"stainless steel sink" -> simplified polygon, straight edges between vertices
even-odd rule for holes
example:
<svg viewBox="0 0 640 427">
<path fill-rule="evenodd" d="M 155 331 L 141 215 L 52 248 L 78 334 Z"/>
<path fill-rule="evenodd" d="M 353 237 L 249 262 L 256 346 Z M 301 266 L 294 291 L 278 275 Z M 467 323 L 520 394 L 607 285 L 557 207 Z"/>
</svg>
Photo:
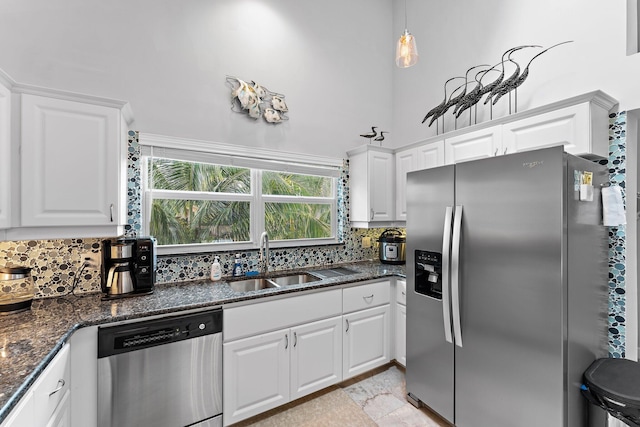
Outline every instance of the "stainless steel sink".
<svg viewBox="0 0 640 427">
<path fill-rule="evenodd" d="M 298 284 L 303 283 L 307 283 L 320 280 L 320 278 L 306 273 L 301 273 L 303 274 L 291 275 L 288 276 L 274 277 L 267 280 L 274 282 L 277 286 L 286 286 Z"/>
<path fill-rule="evenodd" d="M 305 283 L 322 280 L 320 278 L 306 273 L 299 274 L 266 278 L 255 278 L 232 281 L 229 282 L 229 286 L 236 292 L 246 292 L 272 288 L 278 288 L 284 286 L 288 286 L 303 283 Z"/>
<path fill-rule="evenodd" d="M 275 288 L 279 287 L 277 284 L 267 279 L 261 278 L 255 278 L 251 279 L 247 279 L 234 281 L 229 282 L 229 286 L 236 292 L 246 292 L 253 291 L 270 288 Z"/>
</svg>

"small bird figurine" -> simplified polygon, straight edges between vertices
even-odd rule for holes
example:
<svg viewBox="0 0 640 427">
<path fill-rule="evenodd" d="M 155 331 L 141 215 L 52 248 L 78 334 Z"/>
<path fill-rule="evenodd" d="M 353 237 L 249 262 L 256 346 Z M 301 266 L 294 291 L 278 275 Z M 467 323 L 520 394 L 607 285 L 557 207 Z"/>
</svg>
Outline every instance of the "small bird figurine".
<svg viewBox="0 0 640 427">
<path fill-rule="evenodd" d="M 381 147 L 382 145 L 382 141 L 385 139 L 384 134 L 390 132 L 385 131 L 381 131 L 379 135 L 375 139 L 374 137 L 374 141 L 380 142 L 379 143 Z"/>
<path fill-rule="evenodd" d="M 360 135 L 361 137 L 369 139 L 370 142 L 371 140 L 371 139 L 377 136 L 377 130 L 376 132 L 377 127 L 373 126 L 372 127 L 372 132 Z"/>
</svg>

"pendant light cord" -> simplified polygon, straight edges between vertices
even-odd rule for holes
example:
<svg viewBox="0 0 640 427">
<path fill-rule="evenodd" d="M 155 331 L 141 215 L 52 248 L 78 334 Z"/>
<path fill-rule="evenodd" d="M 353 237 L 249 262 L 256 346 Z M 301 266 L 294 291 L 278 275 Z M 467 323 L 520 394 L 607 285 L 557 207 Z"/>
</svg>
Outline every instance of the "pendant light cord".
<svg viewBox="0 0 640 427">
<path fill-rule="evenodd" d="M 405 17 L 405 31 L 407 28 L 407 0 L 405 0 L 405 9 L 404 13 Z"/>
</svg>

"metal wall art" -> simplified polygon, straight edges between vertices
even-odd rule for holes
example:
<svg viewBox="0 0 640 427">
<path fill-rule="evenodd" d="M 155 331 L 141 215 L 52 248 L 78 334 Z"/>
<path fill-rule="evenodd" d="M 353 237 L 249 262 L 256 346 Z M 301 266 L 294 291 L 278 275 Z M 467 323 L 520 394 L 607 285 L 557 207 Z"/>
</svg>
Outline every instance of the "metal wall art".
<svg viewBox="0 0 640 427">
<path fill-rule="evenodd" d="M 268 89 L 253 81 L 248 83 L 234 76 L 226 76 L 226 85 L 231 88 L 232 101 L 231 109 L 236 112 L 247 113 L 251 118 L 258 119 L 262 116 L 267 122 L 275 124 L 288 119 L 287 113 L 288 109 L 284 95 L 270 91 Z"/>
<path fill-rule="evenodd" d="M 378 142 L 381 147 L 383 142 L 385 138 L 384 134 L 386 133 L 387 134 L 391 132 L 385 131 L 381 131 L 378 133 L 376 129 L 379 127 L 373 126 L 371 127 L 372 131 L 364 134 L 360 134 L 360 136 L 369 140 L 369 142 L 374 141 Z"/>
<path fill-rule="evenodd" d="M 573 41 L 565 41 L 545 49 L 532 56 L 525 68 L 521 70 L 520 64 L 511 57 L 515 52 L 527 48 L 541 49 L 543 46 L 533 45 L 524 45 L 511 48 L 504 52 L 499 63 L 493 66 L 485 65 L 477 65 L 468 69 L 463 77 L 459 76 L 448 79 L 444 85 L 444 97 L 441 103 L 429 111 L 423 119 L 422 123 L 430 119 L 428 124 L 429 128 L 435 121 L 438 135 L 440 132 L 438 119 L 442 118 L 442 132 L 445 132 L 445 115 L 453 106 L 454 125 L 457 129 L 457 120 L 465 110 L 469 110 L 469 125 L 472 125 L 472 107 L 474 112 L 475 120 L 477 124 L 477 105 L 486 94 L 483 105 L 489 104 L 490 110 L 490 119 L 493 119 L 493 107 L 502 96 L 509 95 L 509 114 L 512 114 L 512 92 L 514 96 L 514 112 L 517 112 L 517 89 L 522 85 L 529 75 L 529 68 L 534 59 L 551 49 L 566 43 L 570 43 Z M 482 81 L 491 71 L 499 72 L 499 76 L 486 85 Z M 464 80 L 464 83 L 457 86 L 451 92 L 447 92 L 447 85 L 454 80 Z M 475 73 L 473 80 L 469 79 L 469 73 L 473 70 L 482 67 L 487 67 Z M 505 78 L 507 67 L 512 68 L 512 73 Z M 475 84 L 472 90 L 467 91 L 469 84 Z"/>
</svg>

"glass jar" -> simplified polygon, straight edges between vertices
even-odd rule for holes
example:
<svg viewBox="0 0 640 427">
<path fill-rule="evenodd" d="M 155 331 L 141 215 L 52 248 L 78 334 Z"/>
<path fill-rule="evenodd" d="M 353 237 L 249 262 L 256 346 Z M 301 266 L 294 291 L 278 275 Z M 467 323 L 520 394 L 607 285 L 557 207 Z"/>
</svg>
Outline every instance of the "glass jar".
<svg viewBox="0 0 640 427">
<path fill-rule="evenodd" d="M 31 307 L 35 289 L 33 278 L 31 274 L 31 268 L 27 267 L 16 266 L 12 267 L 0 267 L 0 314 L 11 313 L 28 309 Z"/>
</svg>

